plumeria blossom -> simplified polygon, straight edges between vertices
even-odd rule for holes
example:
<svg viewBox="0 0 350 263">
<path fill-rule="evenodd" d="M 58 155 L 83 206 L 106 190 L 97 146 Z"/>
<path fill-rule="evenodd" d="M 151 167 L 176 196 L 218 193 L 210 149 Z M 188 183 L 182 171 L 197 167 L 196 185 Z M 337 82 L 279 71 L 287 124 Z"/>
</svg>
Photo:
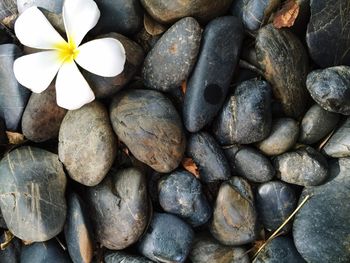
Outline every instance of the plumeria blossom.
<svg viewBox="0 0 350 263">
<path fill-rule="evenodd" d="M 90 41 L 81 45 L 81 43 L 86 34 L 96 25 L 100 16 L 100 12 L 95 2 L 91 0 L 65 0 L 62 13 L 64 23 L 67 37 L 67 41 L 56 31 L 43 14 L 37 7 L 32 7 L 23 12 L 16 21 L 14 29 L 17 37 L 22 44 L 29 47 L 44 50 L 33 54 L 23 56 L 14 61 L 14 73 L 19 83 L 36 93 L 40 93 L 46 89 L 57 75 L 55 84 L 56 88 L 56 99 L 59 106 L 71 110 L 77 109 L 95 99 L 94 93 L 85 79 L 78 69 L 77 64 L 91 73 L 105 77 L 113 77 L 121 73 L 123 70 L 126 58 L 124 48 L 118 40 L 111 38 L 103 38 Z"/>
</svg>

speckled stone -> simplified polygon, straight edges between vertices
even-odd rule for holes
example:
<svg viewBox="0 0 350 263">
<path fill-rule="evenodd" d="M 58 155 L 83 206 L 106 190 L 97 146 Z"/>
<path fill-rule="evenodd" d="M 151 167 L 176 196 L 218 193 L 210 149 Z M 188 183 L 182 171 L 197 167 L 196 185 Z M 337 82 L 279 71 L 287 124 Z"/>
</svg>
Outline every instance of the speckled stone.
<svg viewBox="0 0 350 263">
<path fill-rule="evenodd" d="M 350 118 L 347 118 L 343 123 L 335 132 L 328 141 L 323 148 L 323 152 L 329 156 L 334 158 L 349 157 L 350 155 Z"/>
<path fill-rule="evenodd" d="M 121 251 L 117 251 L 108 254 L 104 256 L 105 263 L 151 263 L 154 261 L 149 260 L 145 257 L 127 254 L 127 253 Z"/>
</svg>

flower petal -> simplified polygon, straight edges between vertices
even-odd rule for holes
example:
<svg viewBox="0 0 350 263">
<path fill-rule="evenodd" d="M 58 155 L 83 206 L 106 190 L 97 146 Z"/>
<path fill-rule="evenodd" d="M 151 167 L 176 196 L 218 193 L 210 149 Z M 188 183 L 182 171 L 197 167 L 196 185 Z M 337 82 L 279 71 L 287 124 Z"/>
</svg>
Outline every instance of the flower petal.
<svg viewBox="0 0 350 263">
<path fill-rule="evenodd" d="M 125 50 L 122 44 L 118 40 L 111 38 L 104 38 L 91 41 L 84 44 L 79 47 L 79 52 L 76 61 L 80 66 L 94 74 L 99 75 L 105 77 L 113 77 L 119 74 L 123 71 L 126 59 Z"/>
<path fill-rule="evenodd" d="M 63 18 L 65 26 L 68 39 L 72 42 L 77 46 L 78 46 L 87 33 L 89 31 L 96 25 L 98 21 L 100 16 L 100 12 L 96 4 L 93 0 L 68 0 L 64 2 L 63 9 Z"/>
<path fill-rule="evenodd" d="M 79 108 L 95 99 L 94 94 L 89 85 L 80 72 L 77 66 L 74 62 L 69 63 L 64 63 L 60 69 L 57 76 L 56 81 L 56 93 L 57 103 L 60 107 L 65 108 L 69 110 L 74 110 Z"/>
<path fill-rule="evenodd" d="M 15 76 L 19 83 L 24 86 L 36 93 L 40 93 L 46 89 L 50 84 L 54 78 L 58 71 L 62 63 L 59 59 L 57 51 L 45 51 L 23 56 L 15 60 L 13 68 Z"/>
<path fill-rule="evenodd" d="M 17 37 L 22 44 L 29 47 L 40 49 L 53 49 L 56 45 L 61 43 L 65 41 L 49 22 L 40 10 L 36 7 L 31 7 L 21 14 L 18 18 L 15 23 L 14 29 Z"/>
</svg>

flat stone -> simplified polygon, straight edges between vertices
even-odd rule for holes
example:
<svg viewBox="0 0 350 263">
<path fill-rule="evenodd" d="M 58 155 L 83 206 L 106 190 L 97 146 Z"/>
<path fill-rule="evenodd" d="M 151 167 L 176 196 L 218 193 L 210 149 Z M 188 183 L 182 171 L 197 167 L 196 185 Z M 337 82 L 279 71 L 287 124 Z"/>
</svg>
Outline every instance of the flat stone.
<svg viewBox="0 0 350 263">
<path fill-rule="evenodd" d="M 185 95 L 183 110 L 183 121 L 188 131 L 192 132 L 196 132 L 200 130 L 212 120 L 221 108 L 228 92 L 233 73 L 237 63 L 243 38 L 243 31 L 242 26 L 238 19 L 232 16 L 226 16 L 212 20 L 205 28 L 203 34 L 201 47 L 198 59 L 193 71 L 187 83 L 187 89 Z"/>
<path fill-rule="evenodd" d="M 310 108 L 304 116 L 301 123 L 300 128 L 300 132 L 299 141 L 306 144 L 313 144 L 317 142 L 331 133 L 336 126 L 340 118 L 339 114 L 327 111 L 317 104 L 315 104 Z"/>
<path fill-rule="evenodd" d="M 199 170 L 200 176 L 200 180 L 207 182 L 212 182 L 220 180 L 226 180 L 231 177 L 230 168 L 229 164 L 223 151 L 219 145 L 215 140 L 209 133 L 205 132 L 199 132 L 191 135 L 188 141 L 187 150 L 188 155 L 193 159 Z"/>
<path fill-rule="evenodd" d="M 267 137 L 269 135 L 271 127 L 271 89 L 269 84 L 265 81 L 251 80 L 243 82 L 237 86 L 235 92 L 226 102 L 215 120 L 213 127 L 214 134 L 221 144 L 234 144 L 232 143 L 248 144 L 260 141 Z"/>
<path fill-rule="evenodd" d="M 154 261 L 149 260 L 145 257 L 127 254 L 127 253 L 120 251 L 115 251 L 115 252 L 108 254 L 104 257 L 105 263 L 151 263 Z"/>
<path fill-rule="evenodd" d="M 322 68 L 339 65 L 350 65 L 350 54 L 349 50 L 350 40 L 350 17 L 347 15 L 350 11 L 350 0 L 326 0 L 322 1 L 314 0 L 310 0 L 310 7 L 311 15 L 307 29 L 306 40 L 311 58 Z"/>
<path fill-rule="evenodd" d="M 89 186 L 94 186 L 101 182 L 108 172 L 112 165 L 116 156 L 116 152 L 117 144 L 115 135 L 110 124 L 108 113 L 105 107 L 100 103 L 96 101 L 84 106 L 77 110 L 68 112 L 62 122 L 59 133 L 59 139 L 58 152 L 60 160 L 64 165 L 70 177 L 74 180 L 82 184 Z"/>
<path fill-rule="evenodd" d="M 193 230 L 185 222 L 173 215 L 162 213 L 154 213 L 153 218 L 147 230 L 138 244 L 138 249 L 143 255 L 156 262 L 170 262 L 179 263 L 185 262 L 190 250 L 194 235 Z"/>
<path fill-rule="evenodd" d="M 137 159 L 153 168 L 154 170 L 164 173 L 172 171 L 178 166 L 182 159 L 185 150 L 186 140 L 182 126 L 181 119 L 172 103 L 161 93 L 157 91 L 147 90 L 128 90 L 128 91 L 120 93 L 114 98 L 110 106 L 110 118 L 115 132 L 123 143 L 124 142 L 130 151 Z"/>
<path fill-rule="evenodd" d="M 306 85 L 309 92 L 314 100 L 323 108 L 328 111 L 342 114 L 346 115 L 350 115 L 350 66 L 337 66 L 331 68 L 315 70 L 308 74 L 307 79 Z"/>
<path fill-rule="evenodd" d="M 350 118 L 347 118 L 343 123 L 335 132 L 328 141 L 323 148 L 323 152 L 329 156 L 334 158 L 349 157 L 350 155 Z"/>
<path fill-rule="evenodd" d="M 87 189 L 86 195 L 85 199 L 90 210 L 90 216 L 93 222 L 96 240 L 108 249 L 115 250 L 120 250 L 125 248 L 136 242 L 140 237 L 146 228 L 148 221 L 148 204 L 146 184 L 146 178 L 140 171 L 134 168 L 127 168 L 116 172 L 112 170 L 109 175 L 98 185 Z"/>
<path fill-rule="evenodd" d="M 32 147 L 25 146 L 16 149 L 7 154 L 0 162 L 0 196 L 0 205 L 6 224 L 11 232 L 16 236 L 23 240 L 37 242 L 48 240 L 55 236 L 62 231 L 66 216 L 66 203 L 65 199 L 66 177 L 62 165 L 59 161 L 57 155 L 41 149 Z"/>
<path fill-rule="evenodd" d="M 196 61 L 199 50 L 201 38 L 201 28 L 197 21 L 194 18 L 188 17 L 180 20 L 165 32 L 147 56 L 144 63 L 142 73 L 145 85 L 151 88 L 162 91 L 167 91 L 180 87 L 183 81 L 187 79 Z"/>
<path fill-rule="evenodd" d="M 301 42 L 292 32 L 287 29 L 277 29 L 271 24 L 263 27 L 258 31 L 258 34 L 256 40 L 256 51 L 259 64 L 264 73 L 266 80 L 271 84 L 274 95 L 281 102 L 284 111 L 287 116 L 296 118 L 303 114 L 308 97 L 307 90 L 305 86 L 308 69 L 308 58 L 306 50 Z"/>
</svg>

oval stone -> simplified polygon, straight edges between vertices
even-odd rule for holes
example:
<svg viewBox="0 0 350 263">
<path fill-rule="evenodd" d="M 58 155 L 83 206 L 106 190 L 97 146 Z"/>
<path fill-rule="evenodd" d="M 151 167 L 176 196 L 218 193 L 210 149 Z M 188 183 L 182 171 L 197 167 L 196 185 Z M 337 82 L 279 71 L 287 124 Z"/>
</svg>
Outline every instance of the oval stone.
<svg viewBox="0 0 350 263">
<path fill-rule="evenodd" d="M 153 263 L 153 261 L 149 260 L 145 257 L 127 254 L 127 253 L 120 251 L 115 251 L 115 252 L 108 254 L 104 257 L 105 263 Z"/>
<path fill-rule="evenodd" d="M 334 158 L 346 157 L 350 157 L 350 118 L 348 117 L 342 125 L 336 131 L 331 137 L 325 145 L 323 149 L 323 152 L 330 156 Z"/>
<path fill-rule="evenodd" d="M 41 149 L 27 146 L 15 149 L 6 155 L 0 162 L 0 206 L 6 223 L 10 231 L 16 236 L 23 240 L 37 242 L 48 240 L 60 233 L 63 227 L 66 217 L 66 203 L 65 199 L 66 177 L 62 165 L 59 161 L 57 155 Z"/>
<path fill-rule="evenodd" d="M 164 33 L 157 43 L 148 54 L 144 62 L 142 73 L 145 85 L 151 88 L 162 91 L 167 91 L 180 87 L 183 81 L 187 79 L 195 63 L 199 49 L 201 37 L 201 28 L 197 21 L 194 18 L 188 17 L 180 20 Z"/>
<path fill-rule="evenodd" d="M 117 95 L 113 100 L 110 106 L 110 116 L 114 131 L 118 136 L 120 140 L 124 142 L 134 156 L 140 161 L 145 163 L 157 171 L 164 173 L 172 171 L 178 166 L 182 159 L 185 149 L 186 141 L 180 117 L 172 103 L 161 93 L 157 91 L 147 90 L 128 90 Z"/>
</svg>

